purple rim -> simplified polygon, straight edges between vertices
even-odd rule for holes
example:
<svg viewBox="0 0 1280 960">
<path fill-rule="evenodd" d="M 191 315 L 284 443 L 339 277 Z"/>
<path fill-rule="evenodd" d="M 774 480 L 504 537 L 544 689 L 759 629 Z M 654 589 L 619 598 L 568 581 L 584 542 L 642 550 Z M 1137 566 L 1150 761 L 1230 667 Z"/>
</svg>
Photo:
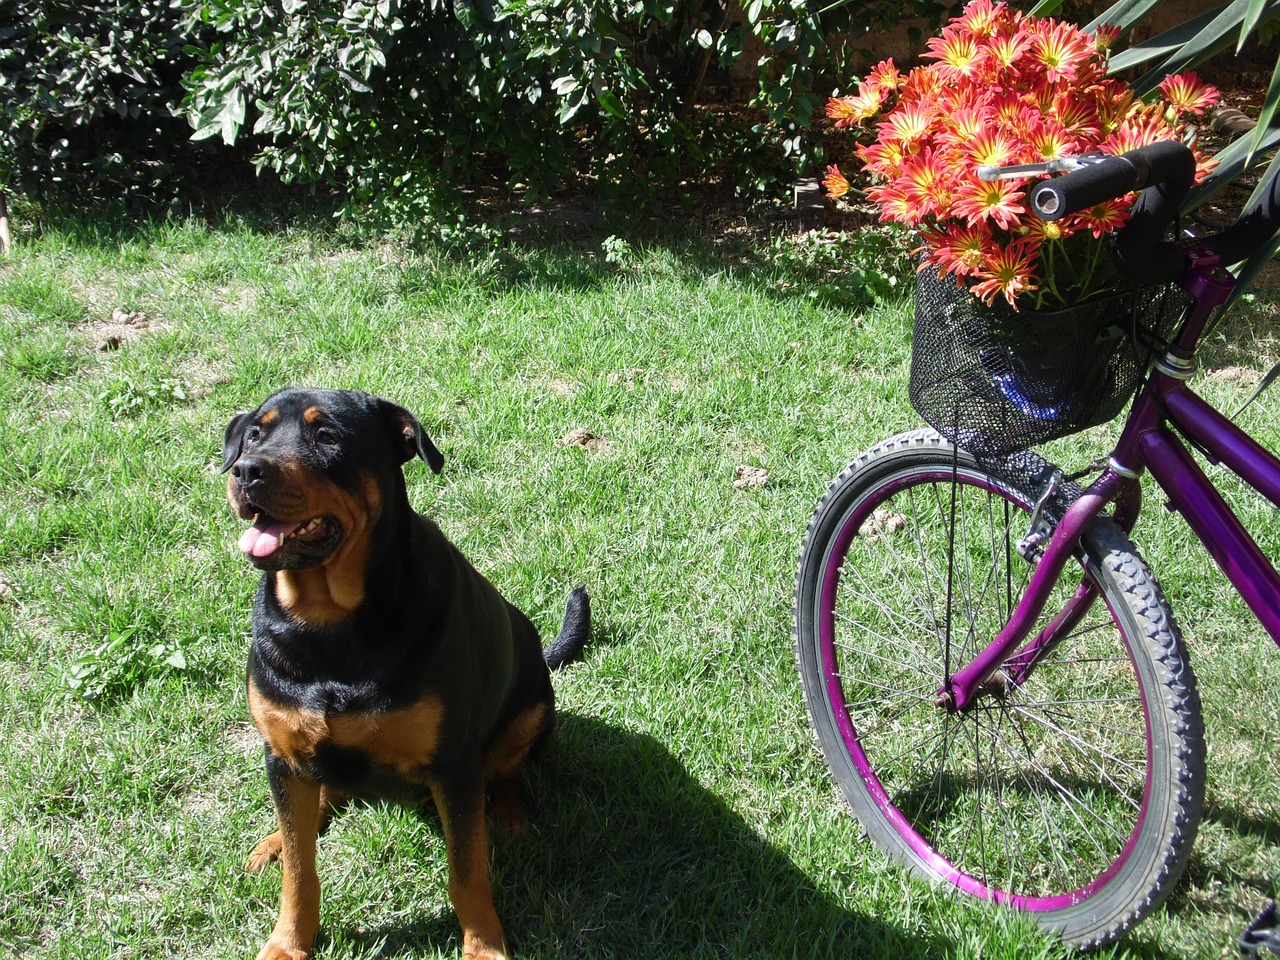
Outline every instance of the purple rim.
<svg viewBox="0 0 1280 960">
<path fill-rule="evenodd" d="M 1145 698 L 1141 698 L 1147 742 L 1147 772 L 1141 806 L 1133 829 L 1123 849 L 1097 878 L 1081 888 L 1049 896 L 1033 897 L 992 887 L 959 869 L 937 852 L 912 826 L 909 820 L 892 804 L 863 749 L 848 712 L 837 668 L 834 631 L 834 600 L 841 567 L 851 541 L 874 508 L 898 492 L 922 482 L 952 481 L 951 470 L 915 471 L 888 480 L 870 492 L 846 518 L 826 562 L 816 613 L 822 664 L 827 686 L 827 697 L 847 751 L 868 790 L 889 824 L 934 875 L 973 897 L 1031 912 L 1052 912 L 1066 909 L 1094 897 L 1122 870 L 1133 853 L 1148 811 L 1151 787 L 1151 733 Z M 1009 500 L 1007 492 L 978 477 L 969 476 L 970 485 Z M 1114 620 L 1114 612 L 1108 603 L 1108 609 Z"/>
</svg>

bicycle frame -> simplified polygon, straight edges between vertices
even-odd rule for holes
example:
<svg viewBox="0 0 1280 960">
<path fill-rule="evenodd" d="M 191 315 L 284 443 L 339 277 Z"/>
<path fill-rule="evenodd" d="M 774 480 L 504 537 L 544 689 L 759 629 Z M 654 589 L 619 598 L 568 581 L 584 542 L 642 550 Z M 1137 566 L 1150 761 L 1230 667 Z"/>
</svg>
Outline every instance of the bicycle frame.
<svg viewBox="0 0 1280 960">
<path fill-rule="evenodd" d="M 1280 575 L 1173 431 L 1183 436 L 1214 463 L 1221 463 L 1280 509 L 1280 461 L 1190 389 L 1186 382 L 1195 368 L 1189 360 L 1214 308 L 1224 302 L 1235 281 L 1216 264 L 1216 257 L 1189 250 L 1190 270 L 1180 283 L 1195 298 L 1171 351 L 1152 369 L 1129 414 L 1107 470 L 1074 503 L 1054 529 L 1021 600 L 1002 631 L 938 693 L 939 703 L 953 710 L 965 710 L 998 670 L 1005 668 L 1007 682 L 1020 684 L 1093 601 L 1093 591 L 1084 584 L 1057 618 L 1019 651 L 1086 528 L 1146 468 L 1165 494 L 1171 507 L 1180 513 L 1274 641 L 1280 646 Z"/>
</svg>

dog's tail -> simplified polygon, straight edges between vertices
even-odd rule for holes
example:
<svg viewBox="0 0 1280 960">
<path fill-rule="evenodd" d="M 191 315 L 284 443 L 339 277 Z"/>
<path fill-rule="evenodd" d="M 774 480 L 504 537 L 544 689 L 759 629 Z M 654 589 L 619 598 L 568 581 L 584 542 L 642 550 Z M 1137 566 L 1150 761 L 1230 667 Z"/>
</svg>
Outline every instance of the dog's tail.
<svg viewBox="0 0 1280 960">
<path fill-rule="evenodd" d="M 573 590 L 568 600 L 564 619 L 560 630 L 556 638 L 544 651 L 544 660 L 550 669 L 555 670 L 580 658 L 590 634 L 590 625 L 591 617 L 589 596 L 584 586 Z"/>
</svg>

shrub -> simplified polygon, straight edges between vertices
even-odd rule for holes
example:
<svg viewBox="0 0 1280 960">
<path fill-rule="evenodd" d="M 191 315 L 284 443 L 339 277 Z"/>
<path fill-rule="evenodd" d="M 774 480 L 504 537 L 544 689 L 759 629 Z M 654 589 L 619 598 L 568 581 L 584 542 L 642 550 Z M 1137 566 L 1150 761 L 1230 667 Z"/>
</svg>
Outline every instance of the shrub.
<svg viewBox="0 0 1280 960">
<path fill-rule="evenodd" d="M 189 28 L 214 37 L 189 78 L 187 107 L 199 137 L 219 137 L 233 144 L 247 127 L 267 142 L 256 159 L 291 181 L 343 181 L 354 201 L 400 220 L 450 194 L 478 167 L 501 174 L 512 187 L 541 196 L 571 177 L 583 177 L 602 197 L 631 205 L 680 192 L 682 184 L 715 178 L 728 189 L 750 189 L 786 163 L 803 163 L 800 134 L 820 102 L 812 88 L 829 30 L 889 14 L 885 0 L 861 0 L 822 18 L 816 0 L 749 0 L 743 22 L 732 22 L 722 0 L 625 0 L 617 4 L 588 0 L 287 0 L 277 7 L 262 0 L 200 0 L 190 6 Z M 753 119 L 697 106 L 708 72 L 740 61 L 753 37 L 765 46 Z"/>
<path fill-rule="evenodd" d="M 211 155 L 211 151 L 191 142 L 184 118 L 173 111 L 183 97 L 180 78 L 193 61 L 184 53 L 181 12 L 171 9 L 165 0 L 7 0 L 0 24 L 0 189 L 12 188 L 30 196 L 68 203 L 142 195 L 169 197 L 192 185 L 192 170 Z"/>
</svg>

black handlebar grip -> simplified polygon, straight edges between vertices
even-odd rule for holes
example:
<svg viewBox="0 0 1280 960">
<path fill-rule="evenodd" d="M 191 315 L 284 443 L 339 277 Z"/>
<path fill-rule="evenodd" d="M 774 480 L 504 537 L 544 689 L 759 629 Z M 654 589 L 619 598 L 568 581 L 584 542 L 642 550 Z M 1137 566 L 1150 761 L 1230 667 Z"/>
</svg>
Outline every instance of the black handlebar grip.
<svg viewBox="0 0 1280 960">
<path fill-rule="evenodd" d="M 1176 279 L 1186 268 L 1186 259 L 1174 244 L 1162 241 L 1194 182 L 1196 162 L 1189 148 L 1177 141 L 1167 141 L 1150 145 L 1133 152 L 1144 154 L 1151 170 L 1145 189 L 1131 211 L 1131 218 L 1117 234 L 1114 255 L 1118 267 L 1124 275 L 1141 284 L 1162 284 Z"/>
<path fill-rule="evenodd" d="M 1055 220 L 1114 198 L 1161 183 L 1180 186 L 1184 194 L 1194 180 L 1195 160 L 1188 147 L 1177 141 L 1161 141 L 1112 157 L 1107 157 L 1062 176 L 1038 183 L 1030 190 L 1028 198 L 1032 211 L 1044 220 Z"/>
<path fill-rule="evenodd" d="M 1044 220 L 1053 221 L 1134 190 L 1140 176 L 1140 170 L 1124 156 L 1108 157 L 1059 177 L 1037 183 L 1029 192 L 1029 201 L 1032 212 Z"/>
</svg>

